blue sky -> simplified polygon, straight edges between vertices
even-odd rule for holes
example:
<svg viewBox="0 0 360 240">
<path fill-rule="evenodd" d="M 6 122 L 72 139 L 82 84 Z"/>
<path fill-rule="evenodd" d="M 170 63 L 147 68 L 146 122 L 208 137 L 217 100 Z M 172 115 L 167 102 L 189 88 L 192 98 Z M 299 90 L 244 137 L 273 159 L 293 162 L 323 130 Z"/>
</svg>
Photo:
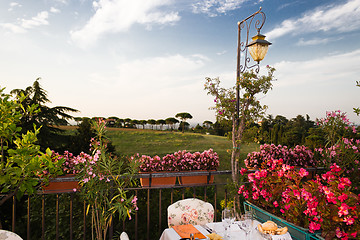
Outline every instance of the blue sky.
<svg viewBox="0 0 360 240">
<path fill-rule="evenodd" d="M 351 121 L 360 123 L 360 118 L 355 115 L 352 109 L 360 106 L 360 88 L 356 87 L 356 81 L 360 81 L 360 0 L 315 0 L 177 0 L 20 0 L 1 0 L 0 5 L 0 86 L 10 90 L 30 86 L 36 78 L 41 77 L 40 83 L 47 92 L 53 106 L 66 106 L 81 110 L 76 116 L 96 116 L 141 119 L 163 119 L 174 116 L 180 112 L 190 112 L 194 118 L 191 122 L 215 121 L 215 113 L 207 109 L 213 105 L 213 98 L 207 95 L 204 89 L 205 77 L 219 77 L 224 87 L 232 87 L 235 82 L 237 35 L 237 23 L 262 7 L 267 19 L 261 33 L 267 36 L 267 40 L 273 43 L 261 65 L 261 73 L 267 64 L 276 67 L 274 89 L 260 99 L 269 106 L 267 114 L 280 115 L 290 118 L 308 114 L 312 120 L 325 116 L 326 111 L 339 110 L 347 112 Z"/>
</svg>

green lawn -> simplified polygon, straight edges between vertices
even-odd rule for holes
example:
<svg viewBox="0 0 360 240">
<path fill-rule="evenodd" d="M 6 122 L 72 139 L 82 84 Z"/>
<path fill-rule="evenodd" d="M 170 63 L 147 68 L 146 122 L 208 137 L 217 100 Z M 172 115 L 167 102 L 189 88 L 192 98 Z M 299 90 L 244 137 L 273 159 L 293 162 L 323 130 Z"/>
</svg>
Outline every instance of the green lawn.
<svg viewBox="0 0 360 240">
<path fill-rule="evenodd" d="M 161 156 L 181 150 L 186 150 L 190 152 L 203 151 L 211 148 L 219 154 L 220 162 L 220 170 L 230 169 L 230 151 L 232 147 L 231 141 L 225 137 L 192 133 L 187 133 L 164 131 L 147 130 L 137 129 L 130 129 L 108 128 L 107 135 L 111 140 L 118 154 L 123 155 L 132 155 L 136 153 L 148 155 L 152 156 L 157 155 Z M 242 159 L 246 158 L 247 153 L 258 150 L 260 145 L 256 144 L 244 144 L 242 147 Z"/>
</svg>

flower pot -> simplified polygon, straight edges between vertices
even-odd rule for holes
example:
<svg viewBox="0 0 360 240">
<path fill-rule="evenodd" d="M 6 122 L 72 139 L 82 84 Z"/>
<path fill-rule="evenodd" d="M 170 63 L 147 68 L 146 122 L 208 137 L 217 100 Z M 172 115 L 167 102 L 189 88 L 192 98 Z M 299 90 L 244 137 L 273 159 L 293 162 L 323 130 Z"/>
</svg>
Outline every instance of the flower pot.
<svg viewBox="0 0 360 240">
<path fill-rule="evenodd" d="M 284 227 L 285 225 L 288 229 L 288 231 L 293 239 L 302 240 L 319 239 L 316 235 L 320 232 L 310 233 L 308 229 L 297 226 L 287 221 L 268 212 L 251 203 L 246 201 L 245 203 L 244 201 L 244 207 L 245 211 L 253 211 L 255 217 L 258 221 L 262 223 L 268 221 L 266 220 L 270 220 L 273 221 L 279 225 Z"/>
<path fill-rule="evenodd" d="M 180 185 L 192 185 L 209 184 L 213 183 L 214 179 L 214 176 L 212 175 L 199 175 L 197 176 L 183 176 L 179 177 L 179 181 Z M 211 171 L 200 170 L 198 172 L 209 172 Z M 209 178 L 209 183 L 208 180 L 208 176 Z M 214 171 L 213 169 L 212 171 Z"/>
<path fill-rule="evenodd" d="M 140 183 L 142 187 L 147 187 L 166 186 L 174 186 L 176 182 L 176 178 L 175 176 L 173 177 L 158 177 L 144 178 L 140 178 Z M 157 172 L 153 172 L 143 172 L 141 173 L 151 174 L 155 173 Z M 168 173 L 166 172 L 158 172 L 157 173 Z M 150 178 L 151 180 L 151 186 L 150 183 Z"/>
<path fill-rule="evenodd" d="M 74 192 L 74 189 L 79 189 L 80 187 L 78 183 L 78 181 L 69 179 L 67 178 L 72 178 L 76 175 L 74 174 L 67 174 L 65 175 L 56 177 L 56 181 L 55 181 L 51 179 L 50 180 L 48 185 L 42 187 L 44 193 L 48 194 L 51 193 L 63 193 Z"/>
</svg>

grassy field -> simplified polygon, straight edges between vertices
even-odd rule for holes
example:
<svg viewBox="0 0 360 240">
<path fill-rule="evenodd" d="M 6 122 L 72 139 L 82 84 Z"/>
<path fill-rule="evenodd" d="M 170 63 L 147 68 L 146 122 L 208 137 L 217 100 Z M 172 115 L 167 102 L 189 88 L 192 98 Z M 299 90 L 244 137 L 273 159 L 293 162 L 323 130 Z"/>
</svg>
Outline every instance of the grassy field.
<svg viewBox="0 0 360 240">
<path fill-rule="evenodd" d="M 203 151 L 211 148 L 218 153 L 220 160 L 220 170 L 230 170 L 230 160 L 232 144 L 230 140 L 225 137 L 211 135 L 207 135 L 195 133 L 186 133 L 166 131 L 160 131 L 145 129 L 111 128 L 107 128 L 107 136 L 115 147 L 116 154 L 130 156 L 137 153 L 152 156 L 158 155 L 162 157 L 164 155 L 173 153 L 180 150 L 186 150 L 190 152 Z M 245 159 L 248 153 L 250 152 L 259 150 L 259 145 L 254 143 L 249 144 L 243 144 L 241 148 L 241 160 Z M 61 126 L 61 129 L 66 130 L 68 134 L 72 134 L 76 128 L 76 126 Z"/>
<path fill-rule="evenodd" d="M 232 147 L 231 141 L 224 137 L 218 136 L 193 133 L 186 133 L 176 132 L 135 129 L 108 128 L 107 136 L 110 138 L 118 154 L 125 155 L 132 155 L 136 153 L 148 155 L 152 156 L 157 155 L 161 156 L 181 150 L 186 150 L 190 152 L 203 151 L 211 148 L 219 154 L 220 162 L 220 170 L 230 169 L 230 151 Z M 246 158 L 247 153 L 253 151 L 258 150 L 259 146 L 256 144 L 246 144 L 242 146 L 242 159 Z"/>
</svg>

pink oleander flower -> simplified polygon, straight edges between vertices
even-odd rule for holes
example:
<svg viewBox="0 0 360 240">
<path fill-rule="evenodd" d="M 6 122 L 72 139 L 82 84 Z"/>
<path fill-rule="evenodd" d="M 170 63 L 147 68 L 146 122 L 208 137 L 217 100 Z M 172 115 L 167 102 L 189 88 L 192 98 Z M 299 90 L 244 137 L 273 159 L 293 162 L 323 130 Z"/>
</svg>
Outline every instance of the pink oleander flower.
<svg viewBox="0 0 360 240">
<path fill-rule="evenodd" d="M 255 200 L 259 199 L 259 192 L 253 192 L 252 198 Z"/>
<path fill-rule="evenodd" d="M 340 207 L 337 209 L 339 209 L 338 214 L 339 217 L 345 216 L 349 214 L 349 206 L 347 204 L 343 203 L 342 203 Z"/>
<path fill-rule="evenodd" d="M 340 182 L 346 186 L 350 186 L 351 184 L 351 182 L 349 178 L 340 178 Z"/>
<path fill-rule="evenodd" d="M 299 175 L 302 177 L 308 176 L 309 174 L 310 173 L 303 168 L 302 167 L 299 171 Z"/>
<path fill-rule="evenodd" d="M 137 196 L 134 196 L 134 197 L 131 202 L 132 204 L 136 205 L 137 204 L 137 200 L 138 200 Z"/>
<path fill-rule="evenodd" d="M 343 202 L 348 199 L 348 195 L 344 193 L 342 193 L 339 197 L 338 195 L 338 200 L 341 202 Z"/>
<path fill-rule="evenodd" d="M 345 217 L 343 221 L 347 224 L 345 225 L 350 225 L 354 224 L 355 220 L 353 217 Z"/>
<path fill-rule="evenodd" d="M 341 238 L 342 237 L 342 233 L 339 227 L 337 227 L 335 231 L 336 235 L 336 237 Z"/>
<path fill-rule="evenodd" d="M 294 196 L 299 200 L 301 199 L 301 196 L 299 191 L 294 189 L 293 192 Z"/>
<path fill-rule="evenodd" d="M 309 227 L 309 231 L 311 232 L 315 232 L 316 230 L 320 230 L 321 226 L 321 224 L 314 222 L 310 222 Z"/>
<path fill-rule="evenodd" d="M 301 197 L 304 198 L 305 201 L 307 201 L 312 197 L 311 193 L 307 192 L 305 189 L 301 189 Z"/>
<path fill-rule="evenodd" d="M 275 207 L 278 207 L 279 205 L 277 201 L 274 201 L 273 203 Z"/>
<path fill-rule="evenodd" d="M 252 173 L 250 174 L 248 174 L 248 178 L 249 182 L 254 182 L 255 180 L 254 174 Z"/>
<path fill-rule="evenodd" d="M 240 170 L 240 174 L 243 175 L 247 172 L 247 169 L 245 168 L 241 168 Z"/>
<path fill-rule="evenodd" d="M 339 183 L 338 185 L 338 189 L 342 191 L 343 190 L 345 189 L 346 185 L 343 183 Z"/>
<path fill-rule="evenodd" d="M 341 170 L 341 169 L 335 162 L 331 167 L 330 165 L 331 171 L 332 172 L 340 172 Z"/>
<path fill-rule="evenodd" d="M 242 185 L 239 187 L 238 194 L 242 194 L 245 189 L 245 185 Z"/>
</svg>

